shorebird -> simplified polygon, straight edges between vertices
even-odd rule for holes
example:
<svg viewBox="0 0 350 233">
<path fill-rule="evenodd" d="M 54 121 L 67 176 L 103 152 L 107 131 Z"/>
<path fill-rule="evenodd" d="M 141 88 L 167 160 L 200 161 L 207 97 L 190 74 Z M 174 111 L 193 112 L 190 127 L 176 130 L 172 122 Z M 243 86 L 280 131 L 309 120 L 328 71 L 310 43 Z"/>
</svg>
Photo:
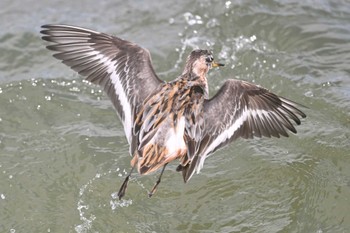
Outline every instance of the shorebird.
<svg viewBox="0 0 350 233">
<path fill-rule="evenodd" d="M 168 163 L 178 159 L 179 164 L 176 170 L 182 173 L 184 182 L 189 181 L 194 173 L 199 173 L 202 168 L 207 157 L 219 149 L 238 138 L 273 137 L 288 136 L 288 131 L 297 132 L 293 124 L 301 124 L 300 119 L 307 117 L 299 108 L 300 104 L 276 95 L 264 88 L 242 80 L 228 79 L 213 97 L 209 99 L 209 89 L 206 75 L 211 68 L 223 66 L 223 64 L 215 62 L 212 53 L 207 50 L 193 50 L 189 55 L 181 75 L 169 82 L 160 80 L 153 69 L 149 51 L 134 43 L 103 33 L 75 26 L 50 24 L 42 26 L 42 39 L 53 44 L 46 47 L 56 53 L 52 55 L 83 76 L 89 81 L 102 87 L 110 98 L 123 125 L 132 158 L 131 163 L 132 168 L 119 189 L 118 196 L 120 200 L 125 194 L 130 176 L 135 167 L 142 176 L 163 168 L 156 183 L 149 193 L 151 197 L 155 192 L 165 168 Z"/>
</svg>

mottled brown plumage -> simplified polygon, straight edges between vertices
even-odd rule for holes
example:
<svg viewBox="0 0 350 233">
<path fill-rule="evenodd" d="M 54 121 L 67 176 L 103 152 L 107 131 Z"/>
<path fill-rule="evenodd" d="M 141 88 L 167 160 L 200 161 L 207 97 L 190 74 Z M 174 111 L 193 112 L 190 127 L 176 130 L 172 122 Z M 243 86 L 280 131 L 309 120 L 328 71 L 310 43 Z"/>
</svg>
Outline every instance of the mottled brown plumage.
<svg viewBox="0 0 350 233">
<path fill-rule="evenodd" d="M 68 25 L 44 25 L 42 31 L 43 39 L 52 43 L 47 48 L 56 52 L 54 56 L 90 81 L 101 86 L 111 99 L 124 126 L 124 130 L 130 146 L 130 154 L 134 157 L 131 161 L 131 166 L 136 168 L 140 174 L 148 174 L 163 167 L 158 180 L 150 192 L 150 196 L 155 192 L 165 168 L 168 163 L 178 159 L 180 163 L 176 171 L 181 171 L 185 182 L 189 180 L 195 172 L 199 172 L 208 156 L 239 137 L 243 138 L 288 136 L 287 131 L 297 133 L 291 121 L 300 124 L 300 118 L 306 117 L 295 102 L 278 96 L 259 86 L 244 81 L 231 79 L 227 80 L 215 96 L 209 99 L 208 83 L 206 75 L 210 68 L 222 65 L 215 62 L 211 53 L 206 50 L 195 50 L 191 52 L 187 59 L 183 73 L 173 81 L 167 82 L 159 80 L 152 67 L 149 52 L 135 44 L 107 34 Z M 122 185 L 118 193 L 119 199 L 124 196 L 132 169 Z"/>
</svg>

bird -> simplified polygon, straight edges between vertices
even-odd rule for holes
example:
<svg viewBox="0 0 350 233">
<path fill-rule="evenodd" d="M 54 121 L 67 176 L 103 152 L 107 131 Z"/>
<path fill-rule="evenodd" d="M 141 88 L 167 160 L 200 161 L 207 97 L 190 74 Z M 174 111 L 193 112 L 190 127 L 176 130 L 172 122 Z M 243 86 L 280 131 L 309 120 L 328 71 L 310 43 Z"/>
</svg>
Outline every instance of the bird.
<svg viewBox="0 0 350 233">
<path fill-rule="evenodd" d="M 260 86 L 240 79 L 227 79 L 214 96 L 210 98 L 207 76 L 208 71 L 215 67 L 221 67 L 225 64 L 216 62 L 211 51 L 204 49 L 195 49 L 189 53 L 182 73 L 172 81 L 167 82 L 160 79 L 157 75 L 152 65 L 151 56 L 149 51 L 132 42 L 107 34 L 76 26 L 57 24 L 47 24 L 42 26 L 42 39 L 50 43 L 46 48 L 54 52 L 53 56 L 91 82 L 102 87 L 110 99 L 123 125 L 131 157 L 131 169 L 118 191 L 118 196 L 121 200 L 125 195 L 129 180 L 134 168 L 140 175 L 146 175 L 161 169 L 160 174 L 156 183 L 148 194 L 150 198 L 156 191 L 167 164 L 175 160 L 180 163 L 175 170 L 182 173 L 183 180 L 186 184 L 195 173 L 199 173 L 203 167 L 205 160 L 216 151 L 239 138 L 248 139 L 266 137 L 289 137 L 288 132 L 297 133 L 294 125 L 301 125 L 301 119 L 307 116 L 300 108 L 304 106 L 286 98 L 279 96 Z"/>
</svg>

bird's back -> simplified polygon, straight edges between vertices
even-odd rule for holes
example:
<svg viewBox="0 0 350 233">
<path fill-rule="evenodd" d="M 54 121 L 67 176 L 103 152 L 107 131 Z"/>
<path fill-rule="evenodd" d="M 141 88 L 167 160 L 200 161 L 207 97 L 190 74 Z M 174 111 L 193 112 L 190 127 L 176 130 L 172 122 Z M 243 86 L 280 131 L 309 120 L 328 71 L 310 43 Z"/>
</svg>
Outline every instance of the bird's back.
<svg viewBox="0 0 350 233">
<path fill-rule="evenodd" d="M 167 163 L 176 159 L 180 159 L 183 167 L 189 162 L 190 154 L 195 153 L 197 144 L 199 140 L 203 122 L 202 118 L 203 100 L 204 102 L 203 92 L 199 87 L 189 86 L 185 80 L 178 80 L 164 84 L 146 99 L 142 107 L 137 114 L 133 132 L 137 135 L 138 141 L 138 147 L 135 151 L 134 157 L 132 161 L 132 166 L 136 165 L 140 174 L 146 174 L 154 171 Z"/>
</svg>

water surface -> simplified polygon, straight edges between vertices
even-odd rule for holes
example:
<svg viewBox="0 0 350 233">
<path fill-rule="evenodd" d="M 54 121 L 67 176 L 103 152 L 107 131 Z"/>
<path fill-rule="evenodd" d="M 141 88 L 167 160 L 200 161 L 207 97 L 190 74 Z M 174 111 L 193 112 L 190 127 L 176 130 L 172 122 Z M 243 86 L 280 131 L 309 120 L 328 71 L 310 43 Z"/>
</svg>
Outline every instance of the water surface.
<svg viewBox="0 0 350 233">
<path fill-rule="evenodd" d="M 2 0 L 0 6 L 0 107 L 0 232 L 265 232 L 350 232 L 350 226 L 350 34 L 350 4 L 346 1 L 191 1 L 132 1 L 53 1 L 46 3 L 31 0 L 17 1 Z M 207 159 L 201 174 L 194 176 L 188 184 L 183 184 L 181 175 L 175 172 L 176 162 L 168 167 L 156 195 L 149 199 L 147 193 L 157 179 L 157 174 L 142 177 L 138 175 L 133 176 L 125 200 L 118 201 L 116 193 L 130 167 L 127 140 L 111 104 L 99 87 L 86 83 L 76 74 L 53 58 L 40 37 L 40 26 L 47 23 L 66 23 L 109 33 L 135 42 L 150 50 L 155 68 L 162 79 L 171 80 L 181 73 L 187 54 L 194 48 L 208 48 L 214 51 L 216 59 L 227 64 L 226 68 L 210 71 L 209 79 L 212 96 L 228 78 L 237 78 L 256 83 L 308 107 L 305 111 L 308 116 L 298 128 L 298 134 L 282 139 L 239 140 Z"/>
</svg>

